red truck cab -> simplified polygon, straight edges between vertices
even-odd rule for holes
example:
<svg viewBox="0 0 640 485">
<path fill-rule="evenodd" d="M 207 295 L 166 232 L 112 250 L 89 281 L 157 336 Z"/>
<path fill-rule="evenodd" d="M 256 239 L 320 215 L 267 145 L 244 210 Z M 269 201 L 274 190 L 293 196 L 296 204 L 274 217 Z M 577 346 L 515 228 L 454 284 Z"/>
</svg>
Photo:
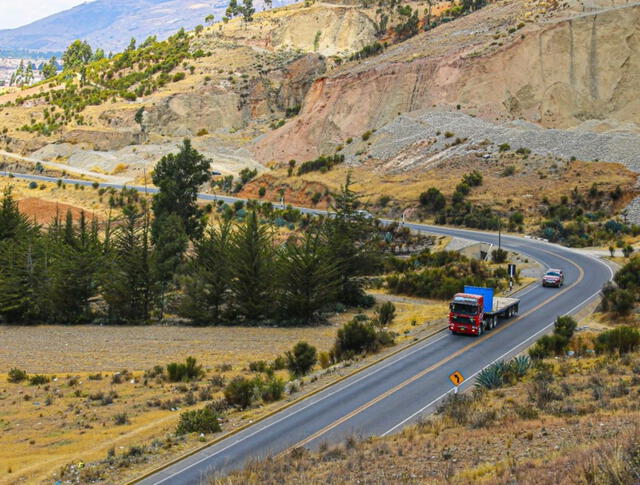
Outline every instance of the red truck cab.
<svg viewBox="0 0 640 485">
<path fill-rule="evenodd" d="M 484 306 L 483 296 L 479 295 L 464 293 L 456 293 L 450 305 L 449 324 L 449 328 L 452 333 L 459 334 L 481 335 L 483 330 L 484 312 L 483 310 Z"/>
</svg>

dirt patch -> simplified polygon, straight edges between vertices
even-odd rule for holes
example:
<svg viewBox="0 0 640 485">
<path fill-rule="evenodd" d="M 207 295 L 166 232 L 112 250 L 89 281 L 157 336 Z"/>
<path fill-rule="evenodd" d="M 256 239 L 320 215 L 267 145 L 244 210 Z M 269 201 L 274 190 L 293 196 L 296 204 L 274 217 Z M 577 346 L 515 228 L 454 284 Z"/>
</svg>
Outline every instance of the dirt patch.
<svg viewBox="0 0 640 485">
<path fill-rule="evenodd" d="M 21 212 L 31 219 L 40 224 L 48 224 L 58 216 L 63 220 L 66 216 L 67 212 L 71 211 L 74 221 L 79 220 L 84 209 L 74 206 L 58 202 L 49 201 L 34 197 L 29 197 L 18 201 L 18 205 Z M 94 215 L 85 213 L 85 217 L 91 218 Z"/>
</svg>

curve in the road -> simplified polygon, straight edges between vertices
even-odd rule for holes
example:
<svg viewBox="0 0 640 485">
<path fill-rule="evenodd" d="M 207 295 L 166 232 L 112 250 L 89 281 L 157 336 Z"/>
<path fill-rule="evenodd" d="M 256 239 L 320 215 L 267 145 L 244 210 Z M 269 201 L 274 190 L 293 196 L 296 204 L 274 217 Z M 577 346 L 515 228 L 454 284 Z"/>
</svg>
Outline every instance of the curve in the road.
<svg viewBox="0 0 640 485">
<path fill-rule="evenodd" d="M 576 312 L 599 294 L 603 284 L 613 277 L 611 267 L 589 255 L 545 242 L 521 237 L 502 235 L 502 247 L 524 254 L 548 267 L 564 268 L 566 286 L 558 291 L 537 285 L 521 291 L 520 316 L 512 321 L 504 322 L 496 329 L 479 338 L 441 334 L 400 352 L 329 388 L 297 402 L 292 406 L 155 473 L 139 481 L 144 484 L 198 484 L 210 474 L 225 474 L 244 465 L 248 459 L 258 459 L 278 454 L 295 446 L 317 447 L 323 442 L 337 442 L 352 434 L 364 436 L 391 434 L 433 410 L 439 401 L 453 390 L 448 375 L 457 369 L 466 377 L 461 390 L 473 384 L 473 378 L 483 369 L 497 360 L 509 358 L 525 349 L 538 337 L 551 329 L 557 316 Z M 474 240 L 498 246 L 498 235 L 486 232 L 411 223 L 404 223 L 410 229 Z M 233 201 L 242 199 L 201 194 L 201 199 Z M 298 208 L 304 212 L 319 214 L 319 209 Z M 148 193 L 155 192 L 153 188 L 138 188 Z"/>
</svg>

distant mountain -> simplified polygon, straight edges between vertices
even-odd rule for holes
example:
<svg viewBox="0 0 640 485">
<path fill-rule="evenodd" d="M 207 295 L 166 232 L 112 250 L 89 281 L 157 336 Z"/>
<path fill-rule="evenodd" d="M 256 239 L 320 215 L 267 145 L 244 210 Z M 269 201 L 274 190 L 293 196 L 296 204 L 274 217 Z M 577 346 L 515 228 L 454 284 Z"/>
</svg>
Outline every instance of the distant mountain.
<svg viewBox="0 0 640 485">
<path fill-rule="evenodd" d="M 94 0 L 45 18 L 19 28 L 0 30 L 0 52 L 8 53 L 18 50 L 45 51 L 61 52 L 76 39 L 87 40 L 93 48 L 100 47 L 107 51 L 117 52 L 126 47 L 133 36 L 140 42 L 150 35 L 157 35 L 160 40 L 171 35 L 183 27 L 189 30 L 199 24 L 204 24 L 204 18 L 210 14 L 215 14 L 216 20 L 220 20 L 229 0 Z M 256 0 L 255 6 L 258 11 L 263 8 L 263 0 Z M 281 2 L 273 1 L 274 6 L 292 2 L 286 0 Z"/>
</svg>

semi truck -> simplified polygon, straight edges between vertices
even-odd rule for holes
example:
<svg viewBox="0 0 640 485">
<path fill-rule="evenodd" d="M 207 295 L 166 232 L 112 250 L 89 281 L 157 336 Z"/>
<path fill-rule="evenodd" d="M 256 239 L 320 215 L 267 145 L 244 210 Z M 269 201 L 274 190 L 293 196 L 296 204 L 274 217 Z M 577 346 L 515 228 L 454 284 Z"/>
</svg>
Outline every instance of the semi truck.
<svg viewBox="0 0 640 485">
<path fill-rule="evenodd" d="M 494 288 L 464 286 L 464 292 L 455 294 L 450 304 L 449 323 L 449 329 L 452 334 L 466 334 L 480 336 L 486 331 L 493 329 L 498 325 L 500 319 L 510 318 L 518 312 L 520 300 L 516 298 L 494 297 Z"/>
</svg>

